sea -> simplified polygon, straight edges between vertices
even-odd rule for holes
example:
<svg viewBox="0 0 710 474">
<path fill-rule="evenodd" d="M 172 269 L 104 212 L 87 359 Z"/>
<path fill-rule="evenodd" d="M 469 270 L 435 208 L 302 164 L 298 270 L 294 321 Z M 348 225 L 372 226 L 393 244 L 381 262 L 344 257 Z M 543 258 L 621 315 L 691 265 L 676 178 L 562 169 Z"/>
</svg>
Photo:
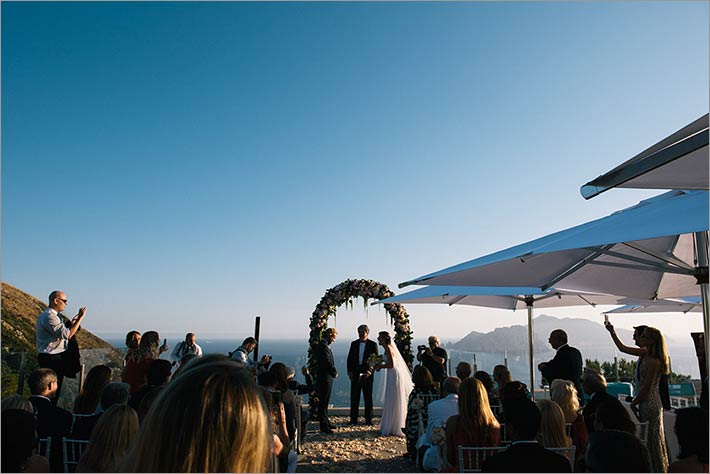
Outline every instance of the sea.
<svg viewBox="0 0 710 474">
<path fill-rule="evenodd" d="M 529 385 L 529 368 L 528 357 L 525 351 L 494 354 L 486 353 L 476 353 L 446 348 L 449 354 L 450 373 L 454 373 L 456 365 L 459 361 L 469 362 L 474 368 L 491 373 L 495 365 L 506 363 L 514 380 L 519 380 Z M 263 339 L 258 348 L 259 356 L 266 354 L 271 355 L 273 362 L 280 362 L 295 369 L 297 381 L 304 382 L 300 369 L 307 364 L 308 354 L 308 342 L 303 339 L 281 339 L 275 340 Z M 336 407 L 349 407 L 350 383 L 347 376 L 346 363 L 350 340 L 337 340 L 331 346 L 339 375 L 334 382 L 331 404 Z M 204 354 L 218 353 L 226 355 L 237 348 L 241 342 L 229 339 L 209 338 L 198 338 L 196 342 L 201 346 Z M 692 352 L 682 354 L 676 353 L 672 360 L 673 371 L 691 375 L 694 379 L 700 377 L 697 360 Z M 612 351 L 598 353 L 582 354 L 586 358 L 612 361 L 614 356 Z M 104 337 L 104 339 L 120 351 L 125 351 L 124 338 Z M 161 356 L 167 359 L 174 348 L 183 339 L 167 337 L 167 343 L 170 349 Z M 554 354 L 546 353 L 538 355 L 536 350 L 535 366 L 542 361 L 551 359 Z M 377 394 L 383 372 L 379 372 L 375 377 L 373 393 Z M 426 344 L 426 339 L 412 341 L 412 348 Z M 540 387 L 539 371 L 534 370 L 535 386 Z M 634 360 L 632 356 L 624 356 L 628 360 Z M 377 398 L 375 396 L 375 406 L 379 405 Z"/>
</svg>

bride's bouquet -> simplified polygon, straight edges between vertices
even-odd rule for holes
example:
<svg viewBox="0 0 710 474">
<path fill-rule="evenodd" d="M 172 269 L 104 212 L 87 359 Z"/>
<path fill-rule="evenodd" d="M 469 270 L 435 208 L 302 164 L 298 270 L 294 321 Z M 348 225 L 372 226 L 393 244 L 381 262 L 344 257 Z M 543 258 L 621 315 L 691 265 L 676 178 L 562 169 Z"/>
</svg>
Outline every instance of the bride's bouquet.
<svg viewBox="0 0 710 474">
<path fill-rule="evenodd" d="M 369 366 L 370 370 L 371 371 L 373 371 L 377 368 L 381 366 L 383 360 L 381 356 L 380 356 L 376 353 L 372 353 L 368 358 L 365 363 Z"/>
</svg>

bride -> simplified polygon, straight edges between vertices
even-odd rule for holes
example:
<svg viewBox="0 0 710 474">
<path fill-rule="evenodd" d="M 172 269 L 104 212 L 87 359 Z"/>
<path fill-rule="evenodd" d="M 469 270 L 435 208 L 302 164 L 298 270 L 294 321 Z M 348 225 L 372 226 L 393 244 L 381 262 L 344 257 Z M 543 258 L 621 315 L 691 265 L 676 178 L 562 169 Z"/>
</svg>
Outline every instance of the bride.
<svg viewBox="0 0 710 474">
<path fill-rule="evenodd" d="M 411 372 L 396 346 L 392 342 L 389 332 L 383 331 L 379 333 L 378 342 L 384 349 L 383 362 L 376 370 L 387 369 L 384 379 L 384 406 L 381 419 L 380 427 L 382 435 L 404 436 L 403 430 L 406 419 L 408 398 L 413 386 L 411 379 Z"/>
</svg>

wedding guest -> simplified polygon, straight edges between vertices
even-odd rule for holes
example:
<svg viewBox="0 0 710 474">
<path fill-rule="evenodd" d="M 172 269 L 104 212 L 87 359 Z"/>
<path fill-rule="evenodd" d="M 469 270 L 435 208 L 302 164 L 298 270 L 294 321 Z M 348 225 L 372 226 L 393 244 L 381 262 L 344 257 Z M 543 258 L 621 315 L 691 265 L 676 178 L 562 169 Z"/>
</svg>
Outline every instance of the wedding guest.
<svg viewBox="0 0 710 474">
<path fill-rule="evenodd" d="M 249 354 L 255 350 L 257 346 L 257 340 L 253 337 L 247 337 L 237 349 L 229 354 L 229 358 L 258 373 L 268 370 L 268 368 L 271 362 L 271 356 L 267 355 L 263 355 L 259 363 L 249 358 Z"/>
<path fill-rule="evenodd" d="M 167 351 L 168 348 L 166 342 L 160 345 L 160 337 L 157 331 L 149 331 L 142 335 L 138 349 L 128 354 L 122 376 L 122 381 L 128 383 L 131 388 L 131 393 L 135 392 L 142 386 L 146 384 L 146 374 L 147 368 L 152 361 L 159 358 L 161 353 Z"/>
<path fill-rule="evenodd" d="M 328 406 L 332 392 L 333 380 L 337 377 L 338 373 L 334 361 L 332 352 L 329 346 L 336 340 L 337 332 L 336 328 L 327 328 L 323 333 L 321 341 L 313 347 L 317 366 L 316 381 L 316 386 L 318 398 L 318 417 L 321 433 L 332 434 L 335 426 L 330 420 L 328 416 Z"/>
<path fill-rule="evenodd" d="M 295 378 L 295 369 L 292 367 L 287 367 L 287 377 L 289 389 L 293 391 L 298 395 L 310 394 L 315 388 L 312 378 L 308 369 L 305 365 L 301 368 L 301 372 L 305 379 L 306 384 L 300 384 Z"/>
<path fill-rule="evenodd" d="M 535 403 L 525 398 L 518 398 L 503 402 L 507 419 L 506 426 L 509 430 L 512 441 L 511 445 L 504 451 L 488 457 L 483 464 L 482 472 L 571 472 L 570 463 L 565 457 L 546 449 L 537 442 L 536 438 L 541 422 L 541 414 Z"/>
<path fill-rule="evenodd" d="M 419 434 L 420 424 L 423 430 L 427 425 L 428 420 L 427 413 L 427 407 L 430 401 L 427 397 L 419 397 L 422 395 L 434 395 L 438 393 L 438 384 L 435 383 L 428 369 L 422 365 L 418 365 L 414 367 L 412 378 L 414 386 L 409 396 L 407 408 L 407 415 L 405 425 L 405 431 L 407 447 L 407 452 L 410 457 L 416 458 L 416 444 Z"/>
<path fill-rule="evenodd" d="M 139 424 L 136 412 L 129 405 L 114 405 L 104 413 L 93 431 L 85 451 L 80 460 L 75 472 L 118 472 L 118 468 L 125 454 L 131 445 L 137 433 Z"/>
<path fill-rule="evenodd" d="M 565 423 L 571 423 L 571 435 L 573 443 L 576 448 L 575 453 L 575 458 L 579 460 L 584 458 L 588 435 L 583 416 L 580 411 L 579 397 L 575 386 L 571 381 L 562 379 L 555 379 L 550 386 L 550 399 L 557 403 L 562 410 L 565 419 Z"/>
<path fill-rule="evenodd" d="M 427 408 L 427 414 L 428 420 L 426 433 L 430 435 L 435 427 L 445 427 L 448 419 L 452 416 L 458 414 L 458 392 L 461 382 L 457 377 L 448 377 L 444 380 L 443 387 L 444 397 L 439 400 L 434 401 L 430 403 Z"/>
<path fill-rule="evenodd" d="M 473 378 L 480 380 L 487 392 L 489 398 L 489 402 L 491 406 L 498 405 L 500 404 L 500 400 L 494 392 L 494 381 L 488 373 L 484 371 L 478 371 L 473 374 Z"/>
<path fill-rule="evenodd" d="M 138 349 L 140 343 L 141 337 L 141 333 L 137 331 L 133 330 L 126 334 L 125 340 L 125 344 L 127 348 L 127 353 Z"/>
<path fill-rule="evenodd" d="M 38 363 L 40 368 L 47 368 L 53 370 L 57 378 L 57 388 L 53 395 L 55 398 L 51 401 L 56 405 L 60 394 L 63 380 L 66 374 L 64 356 L 69 347 L 69 342 L 79 329 L 86 314 L 86 308 L 82 307 L 70 322 L 65 323 L 60 314 L 66 307 L 68 303 L 66 295 L 63 291 L 56 290 L 50 292 L 48 306 L 38 317 L 36 323 L 36 343 L 38 354 Z"/>
<path fill-rule="evenodd" d="M 637 431 L 636 425 L 631 418 L 627 409 L 615 398 L 610 400 L 604 400 L 598 404 L 595 411 L 593 431 L 602 430 L 614 430 L 623 431 L 635 435 Z"/>
<path fill-rule="evenodd" d="M 265 472 L 271 468 L 273 434 L 264 401 L 249 372 L 233 361 L 210 359 L 204 363 L 204 357 L 191 362 L 189 367 L 162 390 L 142 425 L 137 437 L 119 469 L 122 472 Z"/>
<path fill-rule="evenodd" d="M 472 369 L 470 364 L 461 360 L 457 365 L 455 371 L 456 371 L 456 375 L 462 382 L 466 379 L 471 377 Z"/>
<path fill-rule="evenodd" d="M 73 413 L 78 414 L 92 414 L 96 411 L 101 393 L 104 388 L 111 380 L 111 369 L 105 365 L 97 365 L 92 368 L 87 375 L 82 388 L 79 394 L 74 401 Z"/>
<path fill-rule="evenodd" d="M 665 432 L 663 422 L 663 406 L 660 396 L 659 389 L 660 377 L 662 373 L 669 374 L 669 363 L 665 340 L 660 331 L 655 328 L 648 327 L 635 339 L 639 347 L 631 347 L 624 345 L 618 337 L 612 324 L 605 321 L 605 325 L 618 349 L 625 353 L 638 356 L 638 369 L 635 377 L 638 391 L 631 403 L 632 409 L 638 408 L 641 421 L 648 422 L 648 437 L 646 445 L 650 455 L 653 472 L 667 472 L 668 459 L 665 441 Z"/>
<path fill-rule="evenodd" d="M 282 362 L 278 362 L 271 365 L 269 370 L 274 376 L 273 384 L 272 388 L 280 392 L 282 401 L 284 408 L 285 419 L 289 440 L 295 439 L 296 431 L 296 414 L 297 406 L 295 396 L 293 392 L 288 389 L 287 367 Z"/>
<path fill-rule="evenodd" d="M 661 403 L 664 410 L 670 410 L 671 406 L 669 389 L 668 378 L 668 374 L 661 372 L 658 387 L 658 391 Z M 632 337 L 636 346 L 641 347 L 639 340 L 648 326 L 644 325 L 640 325 L 638 326 L 634 326 L 634 331 Z M 640 366 L 637 360 L 635 375 L 637 379 Z"/>
<path fill-rule="evenodd" d="M 369 327 L 363 323 L 357 329 L 359 338 L 351 343 L 347 358 L 347 372 L 351 383 L 350 398 L 350 425 L 356 425 L 359 416 L 360 394 L 362 392 L 364 400 L 364 417 L 366 425 L 372 425 L 373 403 L 372 395 L 373 385 L 373 369 L 368 363 L 368 359 L 373 355 L 379 355 L 378 346 L 376 342 L 369 339 Z"/>
<path fill-rule="evenodd" d="M 9 396 L 2 399 L 1 406 L 1 411 L 4 412 L 5 410 L 14 409 L 24 410 L 30 413 L 34 414 L 34 409 L 32 405 L 29 400 L 18 394 L 14 394 Z"/>
<path fill-rule="evenodd" d="M 564 448 L 572 446 L 572 440 L 567 435 L 564 415 L 559 405 L 554 401 L 547 399 L 543 399 L 536 402 L 541 414 L 541 424 L 537 439 L 546 448 Z"/>
<path fill-rule="evenodd" d="M 69 434 L 72 424 L 72 415 L 67 411 L 54 405 L 51 400 L 57 390 L 58 384 L 57 377 L 53 370 L 46 368 L 40 368 L 32 372 L 27 380 L 31 395 L 29 399 L 37 413 L 37 433 L 40 438 L 52 438 L 49 459 L 51 470 L 60 473 L 63 469 L 61 439 Z"/>
<path fill-rule="evenodd" d="M 202 350 L 200 346 L 195 342 L 196 338 L 195 333 L 187 333 L 184 340 L 177 344 L 172 353 L 171 358 L 174 364 L 178 364 L 185 355 L 192 354 L 198 357 L 202 357 Z"/>
<path fill-rule="evenodd" d="M 96 413 L 90 416 L 77 418 L 72 427 L 70 437 L 74 439 L 89 440 L 94 429 L 104 412 L 114 405 L 123 405 L 128 403 L 130 395 L 130 386 L 123 382 L 111 382 L 103 389 Z"/>
<path fill-rule="evenodd" d="M 504 386 L 508 383 L 513 381 L 512 377 L 508 369 L 505 365 L 496 365 L 493 371 L 494 389 L 493 391 L 495 396 L 501 401 L 501 392 Z"/>
<path fill-rule="evenodd" d="M 440 339 L 436 336 L 430 336 L 428 339 L 428 343 L 429 347 L 424 350 L 417 353 L 417 360 L 421 361 L 426 368 L 430 371 L 434 380 L 442 384 L 447 375 L 446 370 L 446 362 L 448 358 L 446 350 L 440 347 Z"/>
<path fill-rule="evenodd" d="M 652 472 L 650 460 L 648 451 L 641 441 L 635 436 L 626 432 L 615 430 L 597 430 L 590 434 L 584 461 L 588 472 L 611 473 L 637 473 Z"/>
<path fill-rule="evenodd" d="M 555 379 L 569 380 L 574 384 L 577 394 L 582 402 L 582 393 L 581 380 L 583 361 L 580 351 L 573 347 L 568 345 L 568 337 L 565 331 L 561 329 L 556 329 L 551 332 L 548 341 L 554 350 L 556 350 L 556 354 L 554 358 L 547 362 L 539 363 L 538 368 L 543 376 L 551 386 Z"/>
<path fill-rule="evenodd" d="M 137 413 L 142 401 L 151 391 L 162 389 L 170 380 L 171 376 L 172 365 L 169 361 L 161 359 L 156 359 L 151 361 L 146 370 L 146 384 L 132 394 L 128 403 Z"/>
<path fill-rule="evenodd" d="M 677 460 L 669 465 L 668 472 L 695 472 L 700 473 L 709 471 L 708 456 L 708 412 L 700 407 L 690 407 L 676 410 L 676 419 L 674 430 L 677 437 L 680 449 Z"/>
<path fill-rule="evenodd" d="M 583 416 L 588 433 L 594 432 L 594 419 L 596 410 L 601 403 L 607 401 L 611 403 L 617 403 L 619 407 L 623 408 L 618 399 L 607 393 L 607 383 L 605 377 L 597 369 L 586 368 L 582 376 L 582 386 L 584 391 L 590 398 L 583 410 Z"/>
<path fill-rule="evenodd" d="M 2 426 L 2 445 L 1 468 L 2 472 L 19 472 L 23 473 L 34 472 L 50 472 L 50 467 L 46 458 L 35 454 L 35 449 L 38 439 L 35 427 L 35 418 L 33 413 L 24 409 L 9 408 L 2 410 L 1 422 Z"/>
<path fill-rule="evenodd" d="M 523 399 L 531 399 L 530 394 L 525 383 L 518 381 L 511 381 L 504 385 L 500 393 L 501 409 L 496 418 L 503 424 L 506 420 L 505 410 L 506 402 Z"/>
<path fill-rule="evenodd" d="M 500 425 L 493 414 L 490 408 L 486 389 L 479 380 L 470 377 L 461 382 L 458 393 L 458 414 L 450 417 L 446 425 L 446 440 L 447 460 L 452 466 L 452 472 L 458 472 L 460 468 L 471 468 L 474 466 L 458 466 L 458 446 L 469 447 L 494 447 L 500 445 Z"/>
</svg>

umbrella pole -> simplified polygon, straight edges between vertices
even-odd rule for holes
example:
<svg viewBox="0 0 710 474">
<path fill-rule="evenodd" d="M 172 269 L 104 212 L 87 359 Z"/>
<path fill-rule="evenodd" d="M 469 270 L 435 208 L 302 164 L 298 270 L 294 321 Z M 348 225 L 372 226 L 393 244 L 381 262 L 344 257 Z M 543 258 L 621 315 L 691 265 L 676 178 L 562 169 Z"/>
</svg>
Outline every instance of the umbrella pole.
<svg viewBox="0 0 710 474">
<path fill-rule="evenodd" d="M 710 294 L 708 286 L 708 240 L 707 231 L 694 233 L 697 255 L 697 267 L 698 273 L 696 277 L 700 286 L 701 299 L 703 306 L 704 334 L 704 341 L 706 372 L 706 376 L 710 375 L 710 353 L 708 344 L 710 333 Z"/>
<path fill-rule="evenodd" d="M 528 316 L 528 335 L 529 357 L 530 390 L 533 401 L 534 401 L 535 397 L 534 372 L 533 343 L 533 301 L 534 301 L 532 296 L 526 296 L 525 301 L 527 306 Z"/>
</svg>

